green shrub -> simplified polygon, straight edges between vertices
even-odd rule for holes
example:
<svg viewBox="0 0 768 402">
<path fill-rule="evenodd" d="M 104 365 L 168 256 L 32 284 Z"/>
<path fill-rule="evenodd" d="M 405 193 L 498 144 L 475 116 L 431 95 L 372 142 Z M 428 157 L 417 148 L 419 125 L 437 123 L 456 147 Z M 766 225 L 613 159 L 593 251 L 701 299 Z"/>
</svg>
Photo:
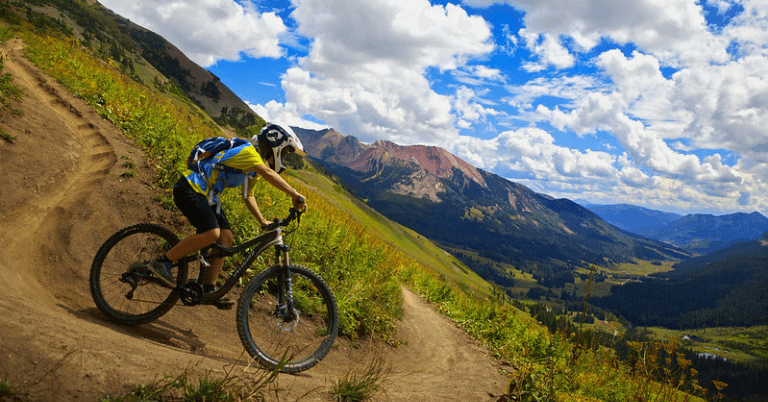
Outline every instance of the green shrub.
<svg viewBox="0 0 768 402">
<path fill-rule="evenodd" d="M 257 401 L 267 401 L 267 395 L 275 391 L 274 383 L 278 375 L 278 371 L 255 370 L 245 369 L 239 377 L 235 375 L 232 367 L 220 378 L 212 377 L 210 373 L 199 376 L 194 380 L 189 378 L 189 372 L 185 371 L 175 377 L 166 377 L 161 380 L 135 386 L 133 390 L 126 393 L 110 397 L 99 396 L 99 402 L 144 402 L 167 401 L 202 402 Z"/>
<path fill-rule="evenodd" d="M 0 56 L 0 113 L 9 113 L 17 115 L 21 115 L 21 111 L 13 108 L 14 103 L 21 101 L 23 94 L 22 90 L 18 85 L 14 84 L 12 75 L 9 73 L 2 73 L 4 68 L 2 56 Z M 0 41 L 5 41 L 11 34 L 7 28 L 0 28 Z M 0 129 L 0 137 L 9 142 L 13 142 L 16 138 Z"/>
<path fill-rule="evenodd" d="M 335 382 L 332 388 L 332 395 L 335 400 L 341 402 L 357 402 L 370 399 L 379 391 L 390 370 L 385 369 L 382 361 L 375 359 L 368 366 L 364 373 L 360 375 L 355 374 L 351 369 L 342 378 Z"/>
<path fill-rule="evenodd" d="M 9 396 L 14 395 L 16 392 L 14 388 L 10 383 L 9 379 L 5 376 L 0 383 L 0 397 Z"/>
</svg>

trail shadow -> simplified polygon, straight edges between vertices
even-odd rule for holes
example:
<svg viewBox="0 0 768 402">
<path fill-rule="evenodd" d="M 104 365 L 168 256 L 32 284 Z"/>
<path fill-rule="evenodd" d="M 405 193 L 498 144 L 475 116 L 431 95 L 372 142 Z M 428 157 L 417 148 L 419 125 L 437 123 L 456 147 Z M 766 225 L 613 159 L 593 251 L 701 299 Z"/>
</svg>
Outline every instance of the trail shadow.
<svg viewBox="0 0 768 402">
<path fill-rule="evenodd" d="M 56 304 L 61 308 L 65 309 L 75 317 L 101 326 L 122 334 L 130 336 L 140 341 L 153 341 L 175 349 L 231 365 L 236 365 L 246 368 L 269 371 L 254 360 L 243 348 L 238 358 L 213 355 L 211 351 L 206 349 L 207 344 L 192 330 L 185 330 L 175 325 L 159 319 L 150 323 L 132 326 L 118 324 L 112 321 L 96 307 L 85 308 L 77 310 L 62 304 Z M 296 378 L 302 378 L 311 377 L 311 372 L 287 373 L 281 372 L 281 375 Z M 242 346 L 238 343 L 238 347 Z"/>
<path fill-rule="evenodd" d="M 246 355 L 236 359 L 211 355 L 206 348 L 207 344 L 192 330 L 186 330 L 160 319 L 150 323 L 133 326 L 122 325 L 112 322 L 97 308 L 93 307 L 76 310 L 61 304 L 57 305 L 67 310 L 75 317 L 132 337 L 142 341 L 153 341 L 173 348 L 227 363 L 234 363 L 245 366 L 249 365 L 250 357 Z"/>
<path fill-rule="evenodd" d="M 75 316 L 88 321 L 137 338 L 147 339 L 170 346 L 195 352 L 203 352 L 206 345 L 192 330 L 185 330 L 176 326 L 160 320 L 145 324 L 133 326 L 122 325 L 112 322 L 100 311 L 94 307 L 78 310 L 74 310 L 69 307 L 60 304 L 59 306 L 66 309 Z"/>
</svg>

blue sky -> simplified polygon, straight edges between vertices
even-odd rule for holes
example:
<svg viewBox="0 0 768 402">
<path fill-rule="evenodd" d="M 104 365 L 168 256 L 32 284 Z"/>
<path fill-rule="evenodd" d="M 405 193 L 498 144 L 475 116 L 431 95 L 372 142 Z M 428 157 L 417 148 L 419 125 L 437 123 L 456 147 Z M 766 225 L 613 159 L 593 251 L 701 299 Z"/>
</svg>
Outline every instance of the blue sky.
<svg viewBox="0 0 768 402">
<path fill-rule="evenodd" d="M 292 0 L 288 1 L 206 0 L 100 0 L 108 8 L 165 37 L 201 65 L 208 68 L 264 118 L 307 128 L 332 128 L 368 143 L 387 139 L 403 145 L 422 144 L 441 146 L 476 166 L 552 196 L 602 203 L 629 203 L 655 209 L 685 213 L 768 212 L 768 1 L 762 0 L 466 0 L 454 2 L 419 0 Z"/>
</svg>

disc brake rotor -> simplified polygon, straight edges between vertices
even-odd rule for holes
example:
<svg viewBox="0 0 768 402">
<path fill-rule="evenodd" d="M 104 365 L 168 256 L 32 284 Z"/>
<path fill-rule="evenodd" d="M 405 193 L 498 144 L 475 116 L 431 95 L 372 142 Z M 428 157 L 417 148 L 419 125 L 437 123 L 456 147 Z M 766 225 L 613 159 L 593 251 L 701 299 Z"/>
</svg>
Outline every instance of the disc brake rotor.
<svg viewBox="0 0 768 402">
<path fill-rule="evenodd" d="M 286 308 L 282 306 L 276 314 L 276 323 L 279 328 L 284 331 L 292 331 L 298 325 L 299 321 L 299 313 L 294 307 L 292 310 L 292 314 L 289 315 L 285 313 Z"/>
</svg>

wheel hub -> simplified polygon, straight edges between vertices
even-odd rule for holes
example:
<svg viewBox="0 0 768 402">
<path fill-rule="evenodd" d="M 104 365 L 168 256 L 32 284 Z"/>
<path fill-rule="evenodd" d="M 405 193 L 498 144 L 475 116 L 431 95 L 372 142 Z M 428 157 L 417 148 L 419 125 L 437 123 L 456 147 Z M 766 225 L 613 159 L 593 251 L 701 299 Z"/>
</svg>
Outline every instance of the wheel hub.
<svg viewBox="0 0 768 402">
<path fill-rule="evenodd" d="M 280 306 L 277 310 L 275 315 L 276 319 L 276 323 L 278 327 L 282 330 L 287 332 L 292 330 L 298 325 L 299 321 L 299 313 L 294 307 L 289 315 L 288 311 L 286 306 Z"/>
</svg>

